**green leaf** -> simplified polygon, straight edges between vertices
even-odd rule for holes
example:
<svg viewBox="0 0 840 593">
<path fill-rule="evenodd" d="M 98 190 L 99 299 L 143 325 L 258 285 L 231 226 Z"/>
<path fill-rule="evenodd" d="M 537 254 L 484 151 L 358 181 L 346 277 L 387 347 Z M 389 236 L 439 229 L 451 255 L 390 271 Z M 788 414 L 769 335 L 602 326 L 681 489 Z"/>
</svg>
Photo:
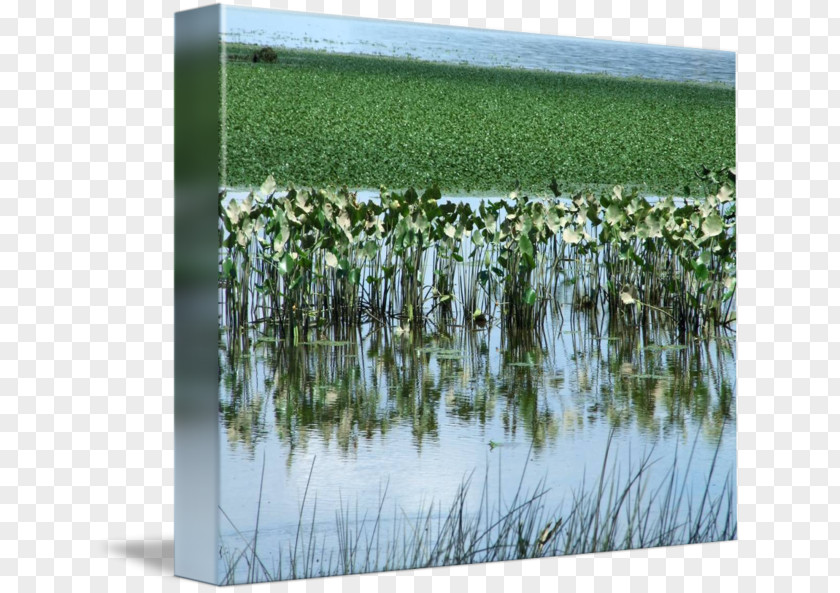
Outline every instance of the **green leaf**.
<svg viewBox="0 0 840 593">
<path fill-rule="evenodd" d="M 719 235 L 723 230 L 723 221 L 717 213 L 713 213 L 703 221 L 702 228 L 704 234 L 711 237 Z"/>
<path fill-rule="evenodd" d="M 521 234 L 519 238 L 519 248 L 522 253 L 530 258 L 533 258 L 533 245 L 529 237 L 525 234 Z"/>
<path fill-rule="evenodd" d="M 537 299 L 537 294 L 535 290 L 531 287 L 526 290 L 524 301 L 525 299 L 526 304 L 530 305 L 534 305 Z"/>
<path fill-rule="evenodd" d="M 281 276 L 283 276 L 290 272 L 293 268 L 294 264 L 294 260 L 290 254 L 286 253 L 280 260 L 278 263 L 278 270 Z"/>
<path fill-rule="evenodd" d="M 364 255 L 369 259 L 374 259 L 376 255 L 379 248 L 376 241 L 372 240 L 365 243 L 363 250 Z"/>
<path fill-rule="evenodd" d="M 234 264 L 230 258 L 226 258 L 223 263 L 223 277 L 233 277 L 234 268 Z"/>
<path fill-rule="evenodd" d="M 563 241 L 570 244 L 576 244 L 580 242 L 582 238 L 582 234 L 580 230 L 573 228 L 569 226 L 564 229 L 563 234 Z"/>
<path fill-rule="evenodd" d="M 271 194 L 275 191 L 276 187 L 276 182 L 272 174 L 268 176 L 268 177 L 262 185 L 260 191 L 263 195 L 267 196 Z"/>
<path fill-rule="evenodd" d="M 625 218 L 623 210 L 616 204 L 612 204 L 606 209 L 605 216 L 606 221 L 610 224 L 618 224 Z"/>
</svg>

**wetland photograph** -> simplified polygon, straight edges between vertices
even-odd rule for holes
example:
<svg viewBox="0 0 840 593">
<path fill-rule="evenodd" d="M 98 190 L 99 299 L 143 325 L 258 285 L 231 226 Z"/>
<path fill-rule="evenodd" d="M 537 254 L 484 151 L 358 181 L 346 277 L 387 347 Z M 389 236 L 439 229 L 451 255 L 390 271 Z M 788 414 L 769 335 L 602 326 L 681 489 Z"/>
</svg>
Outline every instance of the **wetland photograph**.
<svg viewBox="0 0 840 593">
<path fill-rule="evenodd" d="M 218 431 L 221 436 L 218 582 L 237 584 L 732 540 L 736 539 L 736 192 L 735 53 L 716 51 L 224 6 L 220 44 Z"/>
</svg>

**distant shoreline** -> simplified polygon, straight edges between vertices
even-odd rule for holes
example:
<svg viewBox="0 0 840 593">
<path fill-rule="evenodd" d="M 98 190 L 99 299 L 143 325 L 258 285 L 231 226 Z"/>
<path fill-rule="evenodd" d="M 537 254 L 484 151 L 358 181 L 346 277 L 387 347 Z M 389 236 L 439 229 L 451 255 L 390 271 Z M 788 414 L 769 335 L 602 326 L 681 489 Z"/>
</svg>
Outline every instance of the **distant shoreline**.
<svg viewBox="0 0 840 593">
<path fill-rule="evenodd" d="M 402 62 L 425 64 L 437 66 L 445 66 L 483 70 L 499 70 L 550 75 L 592 77 L 597 79 L 606 78 L 632 82 L 641 82 L 662 83 L 682 85 L 694 85 L 719 89 L 735 90 L 737 85 L 722 81 L 711 81 L 685 80 L 670 78 L 647 77 L 638 75 L 624 75 L 607 72 L 588 72 L 565 70 L 554 70 L 546 68 L 533 68 L 508 64 L 490 65 L 474 64 L 465 60 L 459 61 L 445 61 L 431 60 L 409 55 L 405 56 L 375 53 L 330 51 L 326 49 L 302 48 L 270 44 L 258 44 L 238 42 L 231 42 L 220 39 L 222 45 L 239 50 L 246 50 L 251 53 L 268 46 L 278 52 L 291 52 L 309 54 L 321 56 L 326 55 L 330 56 L 354 58 L 366 58 Z M 229 62 L 244 62 L 249 60 L 229 60 Z"/>
</svg>

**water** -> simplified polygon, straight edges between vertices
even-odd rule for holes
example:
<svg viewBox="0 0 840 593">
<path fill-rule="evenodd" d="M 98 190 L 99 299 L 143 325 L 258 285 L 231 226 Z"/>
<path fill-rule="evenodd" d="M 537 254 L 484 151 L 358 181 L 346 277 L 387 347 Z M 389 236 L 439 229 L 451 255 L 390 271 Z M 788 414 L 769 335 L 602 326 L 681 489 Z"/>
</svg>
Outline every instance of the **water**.
<svg viewBox="0 0 840 593">
<path fill-rule="evenodd" d="M 227 41 L 341 52 L 417 58 L 423 60 L 582 73 L 595 73 L 686 81 L 719 82 L 735 85 L 735 54 L 731 52 L 509 32 L 288 12 L 259 10 L 236 7 L 224 7 L 223 38 Z"/>
<path fill-rule="evenodd" d="M 610 333 L 606 319 L 572 312 L 569 291 L 562 295 L 541 339 L 520 339 L 492 326 L 474 331 L 455 327 L 439 334 L 412 335 L 366 327 L 295 349 L 293 358 L 280 354 L 273 342 L 259 342 L 248 357 L 231 356 L 220 346 L 221 507 L 229 518 L 220 517 L 222 545 L 229 551 L 245 549 L 242 537 L 251 539 L 260 507 L 258 554 L 276 569 L 281 550 L 287 576 L 289 551 L 293 547 L 308 481 L 304 520 L 307 532 L 312 524 L 317 543 L 329 551 L 337 549 L 336 510 L 347 507 L 372 523 L 387 488 L 381 526 L 385 535 L 415 519 L 432 502 L 439 502 L 444 515 L 464 479 L 474 472 L 473 485 L 466 499 L 468 510 L 480 507 L 484 474 L 488 475 L 490 506 L 512 501 L 523 475 L 523 488 L 530 491 L 544 478 L 547 508 L 559 508 L 584 481 L 592 487 L 602 464 L 610 430 L 615 430 L 612 448 L 618 468 L 625 473 L 652 448 L 657 459 L 648 478 L 652 489 L 665 477 L 676 452 L 682 477 L 696 438 L 686 494 L 700 501 L 720 434 L 722 439 L 710 492 L 715 497 L 722 491 L 727 472 L 735 472 L 735 335 L 679 345 L 665 331 L 646 336 Z M 263 458 L 266 472 L 259 505 Z M 236 581 L 245 579 L 243 562 Z"/>
</svg>

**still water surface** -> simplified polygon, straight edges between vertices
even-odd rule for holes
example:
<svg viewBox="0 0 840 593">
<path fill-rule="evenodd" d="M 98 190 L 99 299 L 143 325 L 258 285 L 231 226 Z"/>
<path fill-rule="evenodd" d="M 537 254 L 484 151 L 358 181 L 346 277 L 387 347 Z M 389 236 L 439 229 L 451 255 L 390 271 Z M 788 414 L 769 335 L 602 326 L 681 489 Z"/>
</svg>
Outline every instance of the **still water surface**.
<svg viewBox="0 0 840 593">
<path fill-rule="evenodd" d="M 222 36 L 226 41 L 340 52 L 415 58 L 424 60 L 581 73 L 606 73 L 610 75 L 735 84 L 735 53 L 722 51 L 521 33 L 291 12 L 258 10 L 239 7 L 225 7 Z"/>
<path fill-rule="evenodd" d="M 720 434 L 722 439 L 711 486 L 713 496 L 720 495 L 728 474 L 735 472 L 735 335 L 678 345 L 665 331 L 645 336 L 609 333 L 604 319 L 572 312 L 569 293 L 551 318 L 541 339 L 506 337 L 498 327 L 468 330 L 460 327 L 421 336 L 364 328 L 297 347 L 293 356 L 281 355 L 273 343 L 260 341 L 248 357 L 233 357 L 220 345 L 221 507 L 229 518 L 220 517 L 222 544 L 229 550 L 244 549 L 243 538 L 251 538 L 260 505 L 258 554 L 276 565 L 293 544 L 310 472 L 305 521 L 325 548 L 336 547 L 336 510 L 349 507 L 373 518 L 387 487 L 382 529 L 390 534 L 393 520 L 414 520 L 432 501 L 441 504 L 444 515 L 464 479 L 474 472 L 467 508 L 481 505 L 481 486 L 487 471 L 491 507 L 512 500 L 522 476 L 526 491 L 545 479 L 547 507 L 561 508 L 584 481 L 592 486 L 601 467 L 610 430 L 616 430 L 612 447 L 618 469 L 626 472 L 653 448 L 656 461 L 649 476 L 651 486 L 659 484 L 677 454 L 681 473 L 686 470 L 693 443 L 697 442 L 688 474 L 688 496 L 701 499 Z M 262 502 L 259 506 L 263 458 L 265 467 Z"/>
</svg>

